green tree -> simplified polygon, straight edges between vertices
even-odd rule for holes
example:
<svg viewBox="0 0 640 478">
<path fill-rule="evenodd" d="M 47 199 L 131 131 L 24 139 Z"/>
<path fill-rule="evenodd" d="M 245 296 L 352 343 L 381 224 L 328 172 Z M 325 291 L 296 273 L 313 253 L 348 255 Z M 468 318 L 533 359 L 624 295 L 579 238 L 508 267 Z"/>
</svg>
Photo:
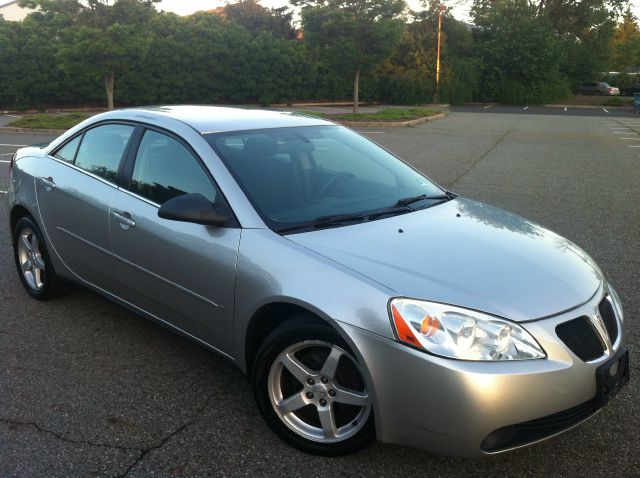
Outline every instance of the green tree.
<svg viewBox="0 0 640 478">
<path fill-rule="evenodd" d="M 16 77 L 18 70 L 18 62 L 19 54 L 17 46 L 17 34 L 14 22 L 5 21 L 0 14 L 0 66 L 0 98 L 0 104 L 10 105 L 15 103 L 18 95 Z"/>
<path fill-rule="evenodd" d="M 273 35 L 280 38 L 289 39 L 293 38 L 294 30 L 292 26 L 292 13 L 287 7 L 283 7 L 274 9 L 268 9 L 259 4 L 257 0 L 240 0 L 235 3 L 227 3 L 223 10 L 225 18 L 241 25 L 253 34 L 258 34 L 262 32 L 269 32 Z"/>
<path fill-rule="evenodd" d="M 614 31 L 612 36 L 611 43 L 612 53 L 611 68 L 616 71 L 622 71 L 627 68 L 640 65 L 640 30 L 638 26 L 637 20 L 628 7 Z"/>
<path fill-rule="evenodd" d="M 432 0 L 425 4 L 425 10 L 411 13 L 412 20 L 408 23 L 399 46 L 377 71 L 380 88 L 380 99 L 386 102 L 407 104 L 412 103 L 423 103 L 432 101 L 435 94 L 437 45 L 439 2 Z M 457 104 L 472 100 L 476 86 L 477 76 L 476 54 L 469 26 L 455 19 L 450 11 L 443 13 L 442 30 L 440 98 L 446 102 Z"/>
<path fill-rule="evenodd" d="M 574 85 L 586 80 L 592 80 L 608 68 L 610 60 L 610 40 L 615 24 L 614 18 L 627 4 L 627 0 L 528 0 L 525 4 L 518 6 L 511 0 L 474 0 L 471 12 L 475 24 L 482 29 L 488 29 L 494 31 L 500 27 L 500 22 L 510 9 L 515 8 L 520 11 L 527 6 L 529 20 L 537 25 L 546 24 L 545 28 L 559 48 L 563 58 L 558 67 L 560 73 Z"/>
<path fill-rule="evenodd" d="M 349 72 L 353 79 L 353 110 L 355 114 L 358 110 L 360 78 L 362 73 L 372 71 L 391 55 L 400 42 L 405 25 L 402 17 L 407 7 L 403 0 L 293 0 L 299 5 L 303 6 L 301 13 L 305 40 L 316 55 L 337 70 Z"/>
<path fill-rule="evenodd" d="M 525 0 L 506 0 L 500 6 L 483 11 L 482 17 L 478 20 L 482 27 L 476 32 L 475 43 L 481 64 L 481 81 L 480 90 L 484 100 L 497 100 L 509 103 L 543 103 L 558 100 L 569 94 L 567 80 L 560 71 L 560 66 L 565 59 L 561 41 L 553 31 L 553 26 L 546 16 L 538 14 L 538 8 Z"/>
<path fill-rule="evenodd" d="M 60 68 L 70 76 L 78 72 L 89 73 L 101 78 L 104 84 L 109 110 L 114 108 L 114 90 L 116 75 L 132 67 L 141 63 L 147 53 L 152 40 L 151 34 L 146 26 L 155 13 L 153 4 L 158 0 L 117 0 L 111 5 L 108 0 L 88 0 L 84 2 L 69 0 L 21 0 L 19 5 L 31 8 L 39 7 L 42 16 L 48 17 L 48 24 L 57 26 L 60 39 L 56 55 Z"/>
</svg>

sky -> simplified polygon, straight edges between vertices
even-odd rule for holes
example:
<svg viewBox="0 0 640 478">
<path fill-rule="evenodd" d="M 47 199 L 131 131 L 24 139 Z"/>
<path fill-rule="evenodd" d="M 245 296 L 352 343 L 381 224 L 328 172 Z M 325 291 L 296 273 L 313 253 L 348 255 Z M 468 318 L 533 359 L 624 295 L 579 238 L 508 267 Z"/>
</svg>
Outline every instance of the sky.
<svg viewBox="0 0 640 478">
<path fill-rule="evenodd" d="M 173 12 L 182 15 L 190 14 L 196 11 L 213 9 L 222 6 L 228 3 L 224 0 L 163 0 L 159 4 L 159 9 Z M 443 1 L 443 3 L 453 9 L 453 14 L 455 18 L 465 21 L 469 21 L 468 15 L 469 7 L 472 2 L 468 0 Z M 280 7 L 288 4 L 287 0 L 263 0 L 259 3 L 268 8 Z M 633 14 L 640 19 L 640 0 L 631 0 Z M 420 0 L 408 0 L 409 7 L 415 10 L 421 10 Z"/>
<path fill-rule="evenodd" d="M 208 10 L 223 6 L 228 2 L 224 0 L 163 0 L 158 4 L 158 8 L 164 10 L 176 13 L 180 15 L 187 15 L 202 10 Z M 444 0 L 442 3 L 452 9 L 454 17 L 460 20 L 469 21 L 468 13 L 472 0 Z M 263 6 L 271 8 L 280 7 L 288 4 L 288 0 L 261 0 L 260 2 Z M 636 18 L 640 18 L 640 0 L 631 0 L 629 3 Z M 421 10 L 420 0 L 407 0 L 409 7 L 415 10 Z M 0 0 L 0 6 L 9 2 L 11 0 Z"/>
<path fill-rule="evenodd" d="M 192 13 L 196 11 L 213 9 L 224 5 L 228 2 L 224 0 L 191 0 L 187 1 L 181 0 L 162 0 L 159 4 L 158 8 L 162 10 L 170 11 L 180 15 L 184 15 Z M 468 6 L 471 2 L 466 2 L 462 0 L 457 0 L 454 2 L 448 2 L 451 4 L 457 3 L 462 5 L 454 8 L 454 16 L 459 19 L 463 20 L 467 20 Z M 260 4 L 269 8 L 275 8 L 284 6 L 289 4 L 287 0 L 261 0 Z M 408 0 L 409 7 L 415 10 L 421 10 L 420 0 Z M 636 1 L 640 4 L 640 0 Z"/>
</svg>

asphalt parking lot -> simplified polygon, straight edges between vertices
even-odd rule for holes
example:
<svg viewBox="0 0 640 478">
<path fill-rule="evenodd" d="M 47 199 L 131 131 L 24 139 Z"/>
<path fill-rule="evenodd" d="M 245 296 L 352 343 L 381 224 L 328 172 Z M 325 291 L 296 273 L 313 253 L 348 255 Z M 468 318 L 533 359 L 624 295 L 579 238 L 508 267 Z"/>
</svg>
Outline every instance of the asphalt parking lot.
<svg viewBox="0 0 640 478">
<path fill-rule="evenodd" d="M 479 460 L 443 458 L 420 450 L 380 444 L 348 457 L 326 458 L 307 455 L 285 445 L 266 427 L 253 404 L 250 385 L 230 363 L 82 288 L 61 299 L 44 304 L 29 299 L 18 282 L 12 257 L 5 196 L 0 192 L 0 331 L 0 477 L 8 476 L 379 476 L 556 476 L 573 477 L 610 476 L 640 476 L 640 448 L 636 437 L 640 426 L 639 378 L 640 310 L 640 117 L 631 114 L 543 112 L 518 109 L 477 107 L 454 109 L 450 117 L 411 128 L 362 128 L 366 135 L 402 156 L 435 180 L 458 193 L 517 212 L 576 242 L 596 260 L 622 297 L 626 315 L 627 344 L 632 354 L 632 382 L 599 414 L 580 427 L 533 447 Z M 7 160 L 18 145 L 47 141 L 42 135 L 0 134 L 0 191 L 8 189 Z"/>
</svg>

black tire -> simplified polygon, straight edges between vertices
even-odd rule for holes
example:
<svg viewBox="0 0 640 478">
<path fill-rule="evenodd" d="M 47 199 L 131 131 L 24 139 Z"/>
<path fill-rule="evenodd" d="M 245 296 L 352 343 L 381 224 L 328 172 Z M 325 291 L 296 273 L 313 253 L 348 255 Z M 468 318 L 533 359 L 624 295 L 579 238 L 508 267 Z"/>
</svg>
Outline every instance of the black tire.
<svg viewBox="0 0 640 478">
<path fill-rule="evenodd" d="M 13 240 L 14 258 L 18 274 L 23 285 L 28 294 L 35 299 L 40 300 L 46 300 L 61 296 L 68 292 L 71 288 L 70 284 L 64 281 L 57 276 L 52 265 L 43 235 L 32 217 L 28 216 L 24 216 L 17 221 L 13 231 Z M 39 280 L 35 279 L 35 272 L 31 273 L 32 282 L 30 284 L 29 273 L 23 271 L 21 255 L 21 249 L 19 243 L 22 239 L 23 234 L 29 240 L 34 240 L 34 235 L 37 242 L 37 248 L 35 255 L 39 260 L 39 264 L 43 266 L 38 274 Z"/>
<path fill-rule="evenodd" d="M 601 92 L 598 90 L 597 89 L 594 93 L 595 96 L 601 96 Z"/>
<path fill-rule="evenodd" d="M 272 430 L 287 443 L 307 453 L 329 456 L 338 456 L 353 453 L 369 445 L 375 438 L 375 428 L 372 406 L 359 406 L 361 421 L 359 428 L 352 436 L 330 443 L 325 443 L 306 438 L 285 424 L 284 420 L 276 411 L 269 394 L 269 376 L 276 360 L 284 350 L 303 342 L 314 341 L 331 344 L 345 352 L 345 363 L 341 357 L 338 361 L 342 371 L 356 363 L 355 371 L 360 374 L 357 362 L 348 346 L 333 329 L 305 316 L 297 316 L 286 322 L 273 331 L 263 342 L 258 352 L 254 363 L 252 377 L 254 396 L 258 407 L 263 417 Z M 335 407 L 342 407 L 342 404 L 334 403 L 327 406 L 333 410 L 334 424 L 338 427 L 339 410 Z M 318 409 L 308 404 L 305 413 L 315 413 L 319 417 Z M 371 393 L 364 384 L 363 394 L 367 394 L 370 401 Z M 301 390 L 291 395 L 304 394 L 305 384 Z M 321 392 L 316 394 L 316 399 L 325 395 Z M 350 427 L 358 420 L 354 420 L 346 427 Z M 329 387 L 336 380 L 332 377 Z M 306 409 L 301 409 L 294 412 L 297 414 Z M 339 394 L 334 400 L 338 403 Z M 347 422 L 353 419 L 348 417 Z"/>
</svg>

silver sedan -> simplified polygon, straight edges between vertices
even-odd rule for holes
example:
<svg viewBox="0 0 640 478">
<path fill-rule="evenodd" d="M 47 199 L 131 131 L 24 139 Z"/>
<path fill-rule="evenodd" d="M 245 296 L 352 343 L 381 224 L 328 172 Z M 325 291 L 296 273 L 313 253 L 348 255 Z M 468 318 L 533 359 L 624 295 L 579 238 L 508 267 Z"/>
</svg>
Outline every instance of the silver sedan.
<svg viewBox="0 0 640 478">
<path fill-rule="evenodd" d="M 10 219 L 18 275 L 28 293 L 35 299 L 49 299 L 68 291 L 71 283 L 80 284 L 228 358 L 250 377 L 257 405 L 269 426 L 286 442 L 308 452 L 330 455 L 354 452 L 376 439 L 458 456 L 481 456 L 518 448 L 566 431 L 594 415 L 629 380 L 629 357 L 624 345 L 623 312 L 615 291 L 589 256 L 573 243 L 519 216 L 448 192 L 386 150 L 348 129 L 321 119 L 286 113 L 225 108 L 184 106 L 129 109 L 102 114 L 85 121 L 45 147 L 21 148 L 11 160 Z"/>
</svg>

